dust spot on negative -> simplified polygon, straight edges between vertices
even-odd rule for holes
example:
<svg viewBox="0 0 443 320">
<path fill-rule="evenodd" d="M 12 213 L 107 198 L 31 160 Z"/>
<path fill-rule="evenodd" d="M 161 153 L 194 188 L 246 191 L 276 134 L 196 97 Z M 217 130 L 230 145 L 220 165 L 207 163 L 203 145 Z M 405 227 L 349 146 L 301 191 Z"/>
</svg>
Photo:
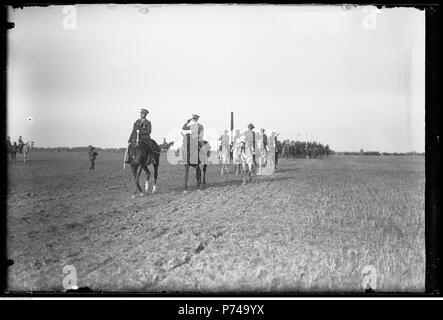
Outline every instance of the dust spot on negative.
<svg viewBox="0 0 443 320">
<path fill-rule="evenodd" d="M 28 117 L 27 120 L 28 123 L 31 123 L 33 121 L 32 117 Z"/>
<path fill-rule="evenodd" d="M 149 12 L 149 8 L 145 7 L 144 8 L 140 8 L 139 7 L 138 12 L 144 14 L 148 14 Z"/>
</svg>

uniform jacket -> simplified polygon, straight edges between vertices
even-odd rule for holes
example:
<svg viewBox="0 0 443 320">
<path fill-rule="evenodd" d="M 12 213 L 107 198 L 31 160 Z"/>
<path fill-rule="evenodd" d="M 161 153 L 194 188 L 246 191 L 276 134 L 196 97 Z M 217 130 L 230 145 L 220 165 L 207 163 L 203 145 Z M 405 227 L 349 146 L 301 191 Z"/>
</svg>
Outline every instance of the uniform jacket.
<svg viewBox="0 0 443 320">
<path fill-rule="evenodd" d="M 146 119 L 142 120 L 143 119 L 139 119 L 134 123 L 133 128 L 131 135 L 129 139 L 129 142 L 136 139 L 137 135 L 136 134 L 136 130 L 139 130 L 139 138 L 142 140 L 146 139 L 150 139 L 151 129 L 151 123 L 150 121 Z"/>
<path fill-rule="evenodd" d="M 191 137 L 194 138 L 198 138 L 199 141 L 203 140 L 204 130 L 204 126 L 199 123 L 195 124 L 188 122 L 187 122 L 183 125 L 182 130 L 191 130 Z"/>
</svg>

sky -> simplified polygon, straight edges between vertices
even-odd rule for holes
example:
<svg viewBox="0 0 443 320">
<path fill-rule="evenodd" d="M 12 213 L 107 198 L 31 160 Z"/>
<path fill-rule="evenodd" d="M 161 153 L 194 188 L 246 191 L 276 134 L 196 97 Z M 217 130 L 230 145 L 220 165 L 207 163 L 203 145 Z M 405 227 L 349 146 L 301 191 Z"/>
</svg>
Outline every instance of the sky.
<svg viewBox="0 0 443 320">
<path fill-rule="evenodd" d="M 411 8 L 376 9 L 372 7 L 256 5 L 77 5 L 71 6 L 29 7 L 9 10 L 9 20 L 16 26 L 8 32 L 7 84 L 7 133 L 14 142 L 21 134 L 25 141 L 33 140 L 36 147 L 80 146 L 125 147 L 141 107 L 149 110 L 148 118 L 152 124 L 152 138 L 161 143 L 166 136 L 169 141 L 193 113 L 198 113 L 208 135 L 217 136 L 230 127 L 230 111 L 234 112 L 234 127 L 243 130 L 252 122 L 256 128 L 274 129 L 280 133 L 279 139 L 317 140 L 337 151 L 377 150 L 384 152 L 425 152 L 425 12 Z"/>
</svg>

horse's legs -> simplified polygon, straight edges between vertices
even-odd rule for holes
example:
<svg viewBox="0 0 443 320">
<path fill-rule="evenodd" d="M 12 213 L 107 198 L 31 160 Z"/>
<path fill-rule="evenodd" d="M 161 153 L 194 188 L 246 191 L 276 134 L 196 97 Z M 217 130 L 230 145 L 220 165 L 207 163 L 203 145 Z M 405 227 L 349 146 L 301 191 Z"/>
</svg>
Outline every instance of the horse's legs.
<svg viewBox="0 0 443 320">
<path fill-rule="evenodd" d="M 149 187 L 150 171 L 148 167 L 149 166 L 144 166 L 143 169 L 146 174 L 145 189 L 145 191 L 147 194 Z"/>
<path fill-rule="evenodd" d="M 143 190 L 139 184 L 139 180 L 141 173 L 143 169 L 142 165 L 140 165 L 137 167 L 136 178 L 136 182 L 138 190 L 140 193 L 140 195 L 143 195 Z"/>
<path fill-rule="evenodd" d="M 207 184 L 206 183 L 205 175 L 206 175 L 207 164 L 204 164 L 203 167 L 203 185 Z"/>
<path fill-rule="evenodd" d="M 195 167 L 196 169 L 196 176 L 197 184 L 197 188 L 199 188 L 201 183 L 201 170 L 200 165 L 197 164 Z"/>
<path fill-rule="evenodd" d="M 134 187 L 135 187 L 132 197 L 134 199 L 136 194 L 138 190 L 137 190 L 136 173 L 137 169 L 136 165 L 132 165 L 131 163 L 131 168 L 133 175 Z"/>
<path fill-rule="evenodd" d="M 158 160 L 154 166 L 154 184 L 153 188 L 152 193 L 156 192 L 156 184 L 158 176 L 158 169 L 159 165 L 158 162 L 159 162 Z"/>
<path fill-rule="evenodd" d="M 189 169 L 189 164 L 185 164 L 185 174 L 184 189 L 186 192 L 187 188 L 188 179 Z"/>
<path fill-rule="evenodd" d="M 142 192 L 142 189 L 139 184 L 139 178 L 142 170 L 142 166 L 140 165 L 131 165 L 132 170 L 133 174 L 134 185 L 135 185 L 134 193 L 132 197 L 134 199 L 137 192 Z"/>
</svg>

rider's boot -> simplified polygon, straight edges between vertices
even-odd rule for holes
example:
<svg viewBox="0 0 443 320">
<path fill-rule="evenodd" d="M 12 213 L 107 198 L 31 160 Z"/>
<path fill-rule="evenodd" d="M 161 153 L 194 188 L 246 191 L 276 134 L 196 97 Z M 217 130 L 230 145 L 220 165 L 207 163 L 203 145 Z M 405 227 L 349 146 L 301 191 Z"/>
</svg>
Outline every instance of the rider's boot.
<svg viewBox="0 0 443 320">
<path fill-rule="evenodd" d="M 129 146 L 125 154 L 124 163 L 128 164 L 130 163 L 129 158 Z"/>
</svg>

